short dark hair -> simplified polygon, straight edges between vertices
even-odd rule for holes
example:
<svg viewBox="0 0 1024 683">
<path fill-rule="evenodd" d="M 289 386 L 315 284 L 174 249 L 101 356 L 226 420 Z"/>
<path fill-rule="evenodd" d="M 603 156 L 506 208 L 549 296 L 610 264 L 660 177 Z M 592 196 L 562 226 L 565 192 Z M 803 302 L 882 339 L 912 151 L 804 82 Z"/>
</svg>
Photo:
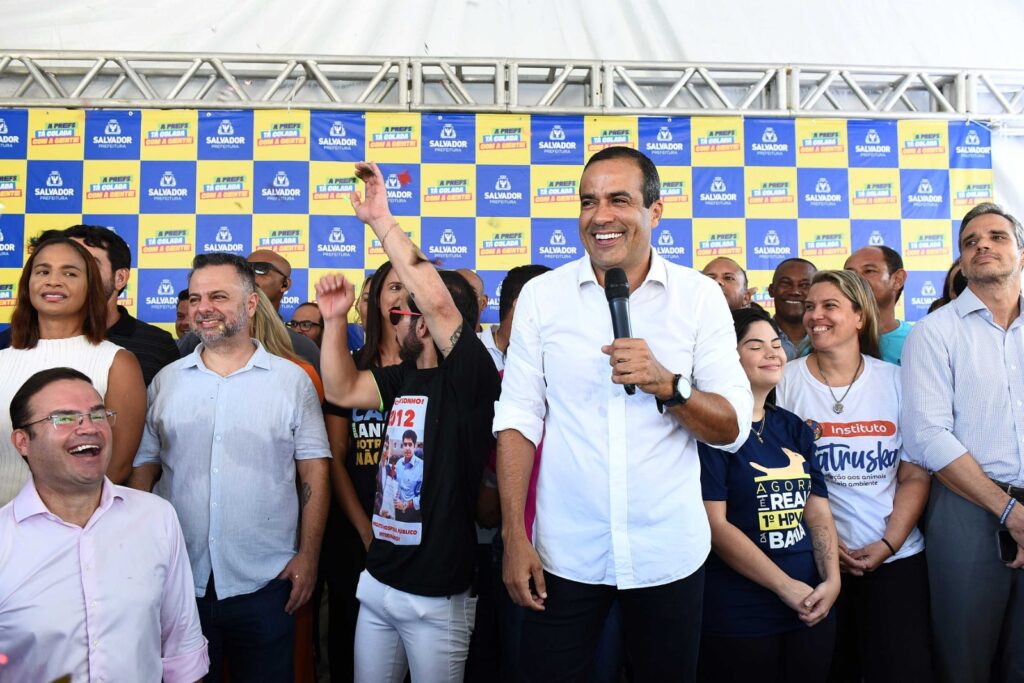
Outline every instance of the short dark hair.
<svg viewBox="0 0 1024 683">
<path fill-rule="evenodd" d="M 743 336 L 749 327 L 754 323 L 760 321 L 767 322 L 773 329 L 777 333 L 781 333 L 781 329 L 778 324 L 767 312 L 760 308 L 756 309 L 752 308 L 744 308 L 731 311 L 734 322 L 736 337 L 738 342 L 742 340 Z"/>
<path fill-rule="evenodd" d="M 207 267 L 227 265 L 233 267 L 241 281 L 246 294 L 255 292 L 257 288 L 254 269 L 248 261 L 238 255 L 222 252 L 213 252 L 196 255 L 193 260 L 191 269 L 187 276 L 189 282 L 196 271 Z"/>
<path fill-rule="evenodd" d="M 19 281 L 17 298 L 10 325 L 11 335 L 11 347 L 19 349 L 35 348 L 40 338 L 38 313 L 31 303 L 29 285 L 36 258 L 46 248 L 54 245 L 63 244 L 74 250 L 85 263 L 86 297 L 82 313 L 83 317 L 82 332 L 91 344 L 98 344 L 106 338 L 106 330 L 107 302 L 96 260 L 81 243 L 63 235 L 61 231 L 55 231 L 55 235 L 47 239 L 32 243 L 31 252 L 23 267 Z"/>
<path fill-rule="evenodd" d="M 46 387 L 55 382 L 66 380 L 76 380 L 83 381 L 92 385 L 91 379 L 80 371 L 67 367 L 56 367 L 37 372 L 28 378 L 14 394 L 9 407 L 10 418 L 13 429 L 29 429 L 25 426 L 30 420 L 30 408 L 29 404 L 32 398 Z"/>
<path fill-rule="evenodd" d="M 774 283 L 777 274 L 783 267 L 791 263 L 800 263 L 811 267 L 817 273 L 817 266 L 809 260 L 798 257 L 792 257 L 784 260 L 777 265 L 773 273 L 772 282 Z"/>
<path fill-rule="evenodd" d="M 462 275 L 453 270 L 442 270 L 438 272 L 463 320 L 463 324 L 473 326 L 479 315 L 479 307 L 476 293 Z M 410 295 L 408 302 L 410 311 L 421 313 L 414 300 Z"/>
<path fill-rule="evenodd" d="M 130 248 L 126 241 L 111 229 L 101 226 L 80 224 L 72 226 L 62 230 L 47 230 L 32 241 L 37 243 L 58 235 L 80 240 L 87 246 L 104 250 L 107 254 L 113 271 L 131 268 L 131 253 Z M 118 292 L 119 296 L 126 288 L 122 288 Z"/>
<path fill-rule="evenodd" d="M 990 202 L 984 202 L 977 205 L 965 214 L 961 222 L 958 234 L 958 242 L 960 242 L 964 231 L 969 222 L 978 217 L 984 215 L 997 215 L 1007 220 L 1011 224 L 1017 245 L 1019 250 L 1024 250 L 1024 230 L 1019 220 L 1007 212 L 998 204 Z"/>
<path fill-rule="evenodd" d="M 725 256 L 719 256 L 712 259 L 705 265 L 701 272 L 704 273 L 704 270 L 713 262 L 717 260 L 728 260 L 734 264 L 743 278 L 744 284 L 744 289 L 749 288 L 749 279 L 746 270 L 741 266 L 735 260 Z"/>
<path fill-rule="evenodd" d="M 319 305 L 315 302 L 308 301 L 301 303 L 293 309 L 293 313 L 299 309 L 305 306 L 310 306 L 314 308 L 318 311 L 319 317 L 319 321 L 321 325 L 324 323 L 324 319 L 322 313 L 320 313 Z"/>
<path fill-rule="evenodd" d="M 888 272 L 890 276 L 899 270 L 904 268 L 903 260 L 899 252 L 886 245 L 879 245 L 872 247 L 879 249 L 883 256 Z M 903 292 L 903 286 L 896 293 L 895 301 L 898 302 Z"/>
<path fill-rule="evenodd" d="M 529 264 L 511 268 L 501 284 L 501 290 L 499 300 L 499 321 L 505 320 L 512 310 L 512 306 L 519 296 L 524 285 L 531 279 L 551 270 L 548 266 L 537 264 Z"/>
<path fill-rule="evenodd" d="M 616 159 L 629 159 L 635 162 L 642 172 L 642 191 L 644 207 L 648 208 L 661 197 L 660 177 L 655 165 L 651 159 L 642 153 L 632 148 L 621 146 L 611 146 L 603 149 L 590 158 L 583 170 L 584 175 L 591 165 L 597 162 Z"/>
<path fill-rule="evenodd" d="M 417 441 L 417 435 L 415 431 L 411 429 L 408 429 L 403 432 L 402 439 L 403 444 L 405 440 L 411 440 L 414 446 L 416 445 Z"/>
<path fill-rule="evenodd" d="M 189 300 L 189 291 L 187 288 L 182 290 L 178 294 L 178 303 Z"/>
</svg>

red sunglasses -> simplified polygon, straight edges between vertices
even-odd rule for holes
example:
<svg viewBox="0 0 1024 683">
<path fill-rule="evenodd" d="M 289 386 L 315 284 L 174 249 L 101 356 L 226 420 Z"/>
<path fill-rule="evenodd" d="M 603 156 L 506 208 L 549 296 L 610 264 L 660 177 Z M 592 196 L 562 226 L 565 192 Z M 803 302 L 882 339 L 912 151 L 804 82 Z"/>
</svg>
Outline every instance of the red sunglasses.
<svg viewBox="0 0 1024 683">
<path fill-rule="evenodd" d="M 416 312 L 396 308 L 389 309 L 389 319 L 392 326 L 397 326 L 403 316 L 419 317 L 423 314 Z"/>
</svg>

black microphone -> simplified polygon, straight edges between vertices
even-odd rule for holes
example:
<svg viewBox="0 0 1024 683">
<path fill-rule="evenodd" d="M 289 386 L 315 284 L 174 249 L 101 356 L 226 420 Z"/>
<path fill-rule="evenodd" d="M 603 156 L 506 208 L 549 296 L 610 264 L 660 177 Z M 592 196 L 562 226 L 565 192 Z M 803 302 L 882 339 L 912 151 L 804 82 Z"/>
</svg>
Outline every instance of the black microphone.
<svg viewBox="0 0 1024 683">
<path fill-rule="evenodd" d="M 629 312 L 629 284 L 625 271 L 620 268 L 611 268 L 605 274 L 605 289 L 611 315 L 614 335 L 615 339 L 632 337 Z M 623 386 L 628 395 L 635 395 L 635 385 L 627 384 Z"/>
</svg>

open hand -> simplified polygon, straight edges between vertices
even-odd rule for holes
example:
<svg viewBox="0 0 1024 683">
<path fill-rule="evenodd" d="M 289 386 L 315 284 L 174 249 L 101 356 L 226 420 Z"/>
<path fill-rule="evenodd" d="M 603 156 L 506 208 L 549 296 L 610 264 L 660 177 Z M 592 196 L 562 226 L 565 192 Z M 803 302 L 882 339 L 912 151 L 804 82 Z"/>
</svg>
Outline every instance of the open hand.
<svg viewBox="0 0 1024 683">
<path fill-rule="evenodd" d="M 365 197 L 361 199 L 357 192 L 351 192 L 350 200 L 357 217 L 363 222 L 373 227 L 378 224 L 390 224 L 394 222 L 389 207 L 385 183 L 382 173 L 375 162 L 358 162 L 355 166 L 356 175 L 364 182 L 365 190 Z"/>
</svg>

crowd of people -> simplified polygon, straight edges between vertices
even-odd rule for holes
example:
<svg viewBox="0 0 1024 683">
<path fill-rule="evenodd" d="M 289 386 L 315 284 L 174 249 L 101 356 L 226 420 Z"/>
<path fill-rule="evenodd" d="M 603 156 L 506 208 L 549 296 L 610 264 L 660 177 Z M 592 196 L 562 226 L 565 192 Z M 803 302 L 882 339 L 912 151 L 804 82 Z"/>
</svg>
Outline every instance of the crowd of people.
<svg viewBox="0 0 1024 683">
<path fill-rule="evenodd" d="M 587 256 L 555 270 L 533 265 L 513 268 L 501 284 L 498 325 L 479 325 L 488 296 L 475 272 L 441 270 L 413 243 L 389 209 L 383 176 L 373 162 L 355 165 L 365 193 L 351 195 L 357 217 L 372 229 L 389 260 L 362 283 L 327 274 L 287 322 L 278 314 L 292 266 L 277 252 L 198 254 L 179 302 L 175 336 L 134 318 L 117 302 L 130 277 L 131 250 L 117 234 L 94 225 L 47 231 L 36 239 L 23 269 L 10 328 L 0 343 L 0 591 L 0 680 L 311 681 L 318 661 L 336 681 L 722 681 L 1024 681 L 1024 397 L 1024 320 L 1020 319 L 1024 228 L 998 205 L 982 203 L 964 215 L 957 237 L 961 253 L 929 315 L 913 326 L 895 316 L 907 276 L 899 252 L 883 245 L 860 248 L 836 271 L 794 257 L 778 264 L 768 289 L 775 315 L 758 306 L 743 268 L 728 258 L 715 258 L 700 272 L 667 262 L 650 247 L 663 212 L 658 171 L 642 152 L 614 146 L 591 157 L 580 180 L 580 237 Z M 631 334 L 615 338 L 604 284 L 612 271 L 627 281 Z"/>
</svg>

